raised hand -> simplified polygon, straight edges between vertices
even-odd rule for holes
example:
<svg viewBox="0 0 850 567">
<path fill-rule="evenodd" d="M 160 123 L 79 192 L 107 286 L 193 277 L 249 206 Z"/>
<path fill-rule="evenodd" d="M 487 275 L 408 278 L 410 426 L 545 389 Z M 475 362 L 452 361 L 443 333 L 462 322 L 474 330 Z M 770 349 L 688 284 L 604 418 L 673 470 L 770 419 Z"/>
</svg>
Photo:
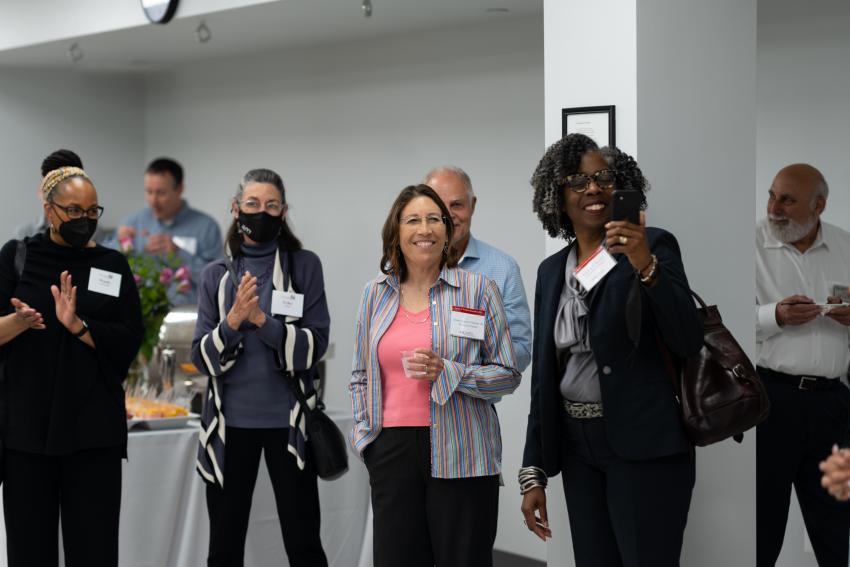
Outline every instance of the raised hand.
<svg viewBox="0 0 850 567">
<path fill-rule="evenodd" d="M 76 315 L 76 298 L 77 288 L 72 283 L 72 278 L 67 270 L 60 273 L 60 286 L 52 285 L 51 290 L 54 300 L 57 319 L 70 331 L 74 332 L 79 330 L 80 324 Z"/>
<path fill-rule="evenodd" d="M 25 303 L 16 298 L 11 298 L 10 303 L 15 309 L 16 320 L 19 326 L 24 330 L 33 329 L 41 330 L 46 328 L 44 322 L 42 314 L 30 307 Z"/>
<path fill-rule="evenodd" d="M 627 221 L 612 221 L 606 224 L 606 243 L 611 254 L 624 253 L 636 271 L 643 270 L 649 266 L 652 260 L 652 254 L 647 241 L 645 226 L 646 221 L 645 212 L 640 212 L 640 225 L 633 224 Z"/>
<path fill-rule="evenodd" d="M 257 278 L 251 275 L 247 270 L 241 280 L 237 289 L 234 301 L 227 315 L 227 323 L 230 328 L 238 331 L 242 323 L 251 317 L 255 309 L 259 309 L 259 298 L 257 294 Z"/>
</svg>

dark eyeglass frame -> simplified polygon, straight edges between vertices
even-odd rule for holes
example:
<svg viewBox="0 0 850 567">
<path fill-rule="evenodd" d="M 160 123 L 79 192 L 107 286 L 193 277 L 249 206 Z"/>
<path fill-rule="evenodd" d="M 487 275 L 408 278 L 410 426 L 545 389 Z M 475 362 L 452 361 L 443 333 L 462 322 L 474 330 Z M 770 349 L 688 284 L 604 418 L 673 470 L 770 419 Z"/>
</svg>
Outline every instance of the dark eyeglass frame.
<svg viewBox="0 0 850 567">
<path fill-rule="evenodd" d="M 84 216 L 92 220 L 100 219 L 104 211 L 104 207 L 99 205 L 88 209 L 83 209 L 74 205 L 67 207 L 51 201 L 50 205 L 57 207 L 63 211 L 67 215 L 69 219 L 74 220 L 81 218 Z M 75 215 L 70 212 L 70 209 L 78 209 L 81 211 L 79 215 Z"/>
<path fill-rule="evenodd" d="M 576 193 L 583 193 L 588 189 L 592 180 L 601 190 L 610 190 L 616 185 L 616 171 L 610 168 L 606 168 L 589 175 L 584 173 L 577 173 L 566 176 L 561 182 L 562 186 Z M 599 183 L 599 176 L 603 174 L 610 174 L 612 177 L 610 183 Z M 583 183 L 579 183 L 582 178 L 584 179 Z"/>
</svg>

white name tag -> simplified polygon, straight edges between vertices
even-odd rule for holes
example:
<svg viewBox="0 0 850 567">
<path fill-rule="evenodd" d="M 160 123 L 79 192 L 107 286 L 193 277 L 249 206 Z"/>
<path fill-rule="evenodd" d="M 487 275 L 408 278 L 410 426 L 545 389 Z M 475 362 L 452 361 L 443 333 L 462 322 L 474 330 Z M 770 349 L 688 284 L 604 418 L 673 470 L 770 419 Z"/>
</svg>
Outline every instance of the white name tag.
<svg viewBox="0 0 850 567">
<path fill-rule="evenodd" d="M 94 292 L 112 296 L 118 298 L 120 293 L 120 287 L 122 275 L 115 273 L 95 268 L 91 268 L 88 284 L 88 290 Z"/>
<path fill-rule="evenodd" d="M 193 237 L 183 236 L 172 236 L 171 238 L 174 244 L 174 245 L 192 255 L 195 255 L 197 252 L 197 238 Z"/>
<path fill-rule="evenodd" d="M 473 309 L 457 306 L 453 306 L 451 315 L 450 330 L 451 335 L 479 340 L 484 340 L 485 316 L 485 310 Z"/>
<path fill-rule="evenodd" d="M 273 290 L 271 309 L 273 315 L 279 315 L 290 316 L 300 318 L 303 316 L 303 311 L 304 295 L 296 293 Z"/>
<path fill-rule="evenodd" d="M 574 275 L 581 285 L 588 291 L 592 289 L 597 283 L 603 279 L 608 272 L 616 266 L 616 262 L 610 254 L 605 248 L 600 246 L 597 250 L 576 268 Z"/>
</svg>

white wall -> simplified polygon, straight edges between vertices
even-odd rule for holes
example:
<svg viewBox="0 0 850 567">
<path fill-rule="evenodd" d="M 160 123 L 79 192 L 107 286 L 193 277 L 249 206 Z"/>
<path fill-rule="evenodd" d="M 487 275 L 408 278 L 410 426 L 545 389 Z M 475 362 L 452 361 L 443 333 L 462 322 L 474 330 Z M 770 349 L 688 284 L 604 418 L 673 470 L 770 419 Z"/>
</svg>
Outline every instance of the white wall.
<svg viewBox="0 0 850 567">
<path fill-rule="evenodd" d="M 756 218 L 762 218 L 766 215 L 767 192 L 777 171 L 790 163 L 807 162 L 820 169 L 826 178 L 831 190 L 824 219 L 850 231 L 850 162 L 848 158 L 850 117 L 850 4 L 844 0 L 814 0 L 789 6 L 775 0 L 760 0 L 759 5 L 758 44 L 758 112 Z"/>
<path fill-rule="evenodd" d="M 751 355 L 755 355 L 753 318 L 754 267 L 752 214 L 755 200 L 742 189 L 755 181 L 756 78 L 756 0 L 720 0 L 682 3 L 678 0 L 639 0 L 638 5 L 637 79 L 638 89 L 638 161 L 654 186 L 649 195 L 651 223 L 667 227 L 678 237 L 691 287 L 710 303 L 717 303 L 729 329 Z M 755 565 L 755 433 L 749 432 L 741 446 L 730 440 L 697 450 L 697 477 L 681 563 L 688 566 Z M 718 41 L 718 30 L 722 30 L 722 41 Z"/>
<path fill-rule="evenodd" d="M 331 339 L 336 346 L 328 361 L 328 405 L 347 410 L 355 312 L 365 282 L 377 274 L 380 255 L 380 229 L 393 199 L 404 186 L 415 183 L 433 166 L 451 162 L 468 170 L 479 200 L 473 224 L 473 234 L 511 253 L 520 263 L 527 291 L 533 290 L 535 270 L 543 254 L 539 227 L 531 211 L 530 176 L 542 152 L 542 44 L 540 20 L 510 20 L 496 24 L 228 60 L 182 68 L 149 80 L 145 110 L 145 158 L 173 154 L 186 168 L 187 197 L 192 204 L 213 214 L 225 226 L 229 202 L 240 176 L 251 167 L 269 167 L 281 172 L 287 187 L 294 230 L 307 246 L 322 257 L 332 322 Z M 502 493 L 498 548 L 542 559 L 546 551 L 522 530 L 515 477 L 524 439 L 529 394 L 527 383 L 499 404 L 505 446 L 504 467 L 507 485 Z"/>
<path fill-rule="evenodd" d="M 729 328 L 752 355 L 754 338 L 751 314 L 753 291 L 752 217 L 755 199 L 739 190 L 755 182 L 755 0 L 682 3 L 674 0 L 607 0 L 591 3 L 574 0 L 548 0 L 545 4 L 546 140 L 553 143 L 560 135 L 560 111 L 561 107 L 616 104 L 617 144 L 635 156 L 652 185 L 647 214 L 649 224 L 668 228 L 678 237 L 691 286 L 720 307 Z M 697 477 L 681 563 L 690 567 L 725 565 L 751 565 L 755 563 L 754 435 L 749 434 L 742 447 L 729 442 L 697 451 Z M 573 565 L 567 517 L 559 479 L 553 479 L 548 513 L 554 534 L 548 554 L 551 564 Z M 735 183 L 718 182 L 714 174 L 718 169 Z M 601 38 L 598 27 L 587 23 L 605 21 L 605 35 Z M 584 46 L 578 54 L 574 46 Z"/>
<path fill-rule="evenodd" d="M 0 209 L 0 239 L 4 242 L 12 236 L 14 228 L 23 222 L 35 220 L 40 213 L 37 191 L 40 181 L 40 164 L 46 155 L 59 148 L 71 148 L 80 155 L 98 190 L 100 203 L 107 209 L 101 222 L 104 226 L 113 224 L 136 204 L 135 187 L 141 187 L 141 161 L 144 156 L 142 107 L 143 101 L 141 80 L 130 77 L 90 74 L 84 75 L 68 71 L 28 71 L 0 69 L 0 167 L 4 180 L 0 190 L 3 205 Z"/>
</svg>

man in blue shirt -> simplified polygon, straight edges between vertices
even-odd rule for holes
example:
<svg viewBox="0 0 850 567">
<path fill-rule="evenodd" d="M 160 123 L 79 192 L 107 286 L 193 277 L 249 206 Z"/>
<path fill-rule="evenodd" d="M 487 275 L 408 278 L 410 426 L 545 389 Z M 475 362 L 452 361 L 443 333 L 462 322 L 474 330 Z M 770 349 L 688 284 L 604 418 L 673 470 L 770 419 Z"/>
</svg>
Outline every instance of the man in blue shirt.
<svg viewBox="0 0 850 567">
<path fill-rule="evenodd" d="M 518 369 L 522 372 L 531 361 L 531 340 L 532 336 L 529 308 L 519 268 L 515 260 L 504 252 L 473 237 L 470 232 L 471 222 L 477 200 L 474 194 L 470 178 L 462 169 L 452 166 L 444 166 L 432 170 L 426 175 L 424 183 L 434 189 L 449 210 L 455 228 L 453 246 L 461 256 L 459 266 L 465 270 L 482 274 L 494 281 L 500 290 L 505 307 L 507 319 L 516 357 Z"/>
<path fill-rule="evenodd" d="M 219 226 L 213 218 L 206 214 L 191 208 L 183 198 L 183 168 L 175 161 L 168 158 L 157 158 L 149 164 L 144 176 L 145 199 L 147 207 L 122 219 L 115 234 L 104 241 L 104 245 L 121 250 L 121 242 L 131 238 L 133 249 L 147 254 L 161 256 L 173 253 L 190 272 L 190 285 L 178 291 L 178 282 L 174 282 L 169 288 L 168 295 L 173 304 L 189 304 L 197 302 L 197 285 L 203 268 L 210 262 L 222 257 L 223 242 Z"/>
</svg>

